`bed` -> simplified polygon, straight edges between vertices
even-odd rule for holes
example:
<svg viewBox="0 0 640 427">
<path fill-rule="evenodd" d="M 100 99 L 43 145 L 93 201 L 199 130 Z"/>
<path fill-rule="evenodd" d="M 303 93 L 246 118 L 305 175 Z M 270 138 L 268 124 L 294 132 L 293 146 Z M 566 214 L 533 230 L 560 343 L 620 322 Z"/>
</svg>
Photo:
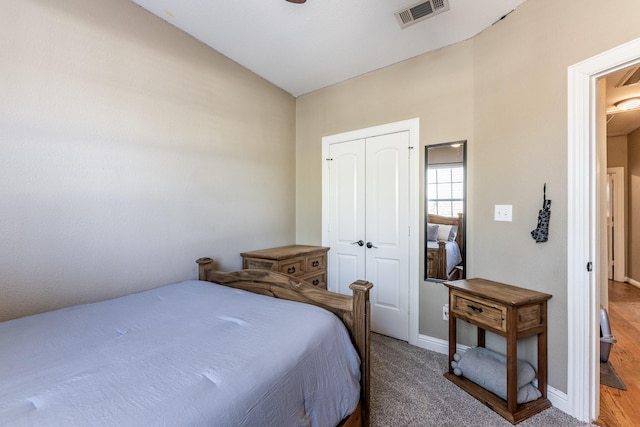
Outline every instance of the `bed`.
<svg viewBox="0 0 640 427">
<path fill-rule="evenodd" d="M 369 415 L 369 282 L 359 281 L 352 284 L 353 296 L 334 294 L 282 274 L 264 270 L 245 270 L 228 273 L 216 271 L 212 259 L 200 258 L 199 263 L 199 280 L 190 280 L 102 302 L 71 307 L 0 323 L 0 425 L 24 426 L 73 425 L 172 425 L 204 426 L 299 425 L 368 425 Z"/>
<path fill-rule="evenodd" d="M 459 267 L 463 265 L 464 243 L 463 214 L 460 214 L 455 218 L 429 214 L 427 218 L 427 233 L 425 253 L 427 274 L 428 278 L 447 280 L 455 280 L 460 278 L 461 269 Z"/>
</svg>

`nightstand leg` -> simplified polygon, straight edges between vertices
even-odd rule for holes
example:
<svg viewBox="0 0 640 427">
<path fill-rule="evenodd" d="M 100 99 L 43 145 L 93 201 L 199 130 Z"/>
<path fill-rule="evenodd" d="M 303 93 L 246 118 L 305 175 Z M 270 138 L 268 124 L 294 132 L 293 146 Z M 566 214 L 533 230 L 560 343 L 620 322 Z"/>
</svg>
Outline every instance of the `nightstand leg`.
<svg viewBox="0 0 640 427">
<path fill-rule="evenodd" d="M 449 321 L 449 365 L 448 370 L 450 374 L 453 374 L 453 368 L 450 363 L 454 360 L 454 355 L 456 351 L 457 335 L 457 319 L 450 314 Z"/>
<path fill-rule="evenodd" d="M 516 310 L 509 308 L 507 314 L 507 332 L 506 338 L 507 356 L 507 405 L 508 411 L 512 414 L 516 413 L 517 405 L 517 337 Z"/>
<path fill-rule="evenodd" d="M 480 347 L 485 347 L 485 341 L 486 333 L 485 329 L 481 328 L 482 327 L 477 327 L 477 346 Z"/>
<path fill-rule="evenodd" d="M 541 304 L 542 324 L 545 325 L 544 330 L 537 336 L 538 350 L 538 388 L 542 394 L 542 398 L 547 398 L 547 371 L 548 367 L 547 352 L 547 330 L 546 326 L 547 318 L 547 304 Z"/>
</svg>

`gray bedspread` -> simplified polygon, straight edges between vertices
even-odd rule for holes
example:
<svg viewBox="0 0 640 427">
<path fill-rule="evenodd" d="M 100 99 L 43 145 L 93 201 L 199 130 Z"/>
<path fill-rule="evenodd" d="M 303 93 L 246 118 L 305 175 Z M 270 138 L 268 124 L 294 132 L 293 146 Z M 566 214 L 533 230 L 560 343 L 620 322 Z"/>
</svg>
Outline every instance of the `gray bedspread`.
<svg viewBox="0 0 640 427">
<path fill-rule="evenodd" d="M 335 425 L 355 408 L 359 399 L 359 358 L 342 323 L 331 313 L 313 306 L 270 298 L 206 282 L 189 281 L 99 303 L 83 305 L 0 323 L 0 425 L 21 426 L 295 426 L 320 426 Z"/>
</svg>

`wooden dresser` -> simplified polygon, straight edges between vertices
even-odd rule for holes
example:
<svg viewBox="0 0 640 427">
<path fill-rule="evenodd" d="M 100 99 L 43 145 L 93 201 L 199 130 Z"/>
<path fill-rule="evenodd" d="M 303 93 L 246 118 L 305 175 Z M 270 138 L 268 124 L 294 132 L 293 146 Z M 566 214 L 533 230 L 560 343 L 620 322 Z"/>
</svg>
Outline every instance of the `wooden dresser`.
<svg viewBox="0 0 640 427">
<path fill-rule="evenodd" d="M 449 288 L 449 372 L 445 373 L 446 377 L 509 421 L 515 424 L 551 406 L 547 396 L 547 302 L 552 295 L 482 279 L 468 279 L 443 283 Z M 507 373 L 507 397 L 506 401 L 465 378 L 454 375 L 451 365 L 456 350 L 457 332 L 457 318 L 477 326 L 477 345 L 484 348 L 486 330 L 506 338 Z M 517 404 L 517 340 L 531 336 L 537 336 L 537 366 L 538 388 L 542 395 L 538 400 L 522 404 Z"/>
<path fill-rule="evenodd" d="M 243 260 L 243 269 L 264 269 L 276 271 L 297 277 L 314 285 L 323 289 L 327 289 L 327 253 L 330 248 L 318 246 L 292 245 L 286 246 L 247 252 L 241 253 Z"/>
</svg>

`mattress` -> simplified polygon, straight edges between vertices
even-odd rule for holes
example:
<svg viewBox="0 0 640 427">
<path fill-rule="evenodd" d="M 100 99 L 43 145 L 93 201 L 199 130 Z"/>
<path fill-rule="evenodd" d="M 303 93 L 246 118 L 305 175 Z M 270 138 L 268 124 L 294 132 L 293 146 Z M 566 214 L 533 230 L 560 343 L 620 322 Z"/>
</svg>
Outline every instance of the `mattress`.
<svg viewBox="0 0 640 427">
<path fill-rule="evenodd" d="M 332 313 L 314 306 L 267 297 L 207 282 L 187 281 L 107 301 L 77 306 L 0 323 L 0 425 L 23 426 L 138 426 L 142 425 L 193 426 L 320 426 L 335 425 L 355 409 L 359 400 L 360 361 L 343 324 Z"/>
</svg>

